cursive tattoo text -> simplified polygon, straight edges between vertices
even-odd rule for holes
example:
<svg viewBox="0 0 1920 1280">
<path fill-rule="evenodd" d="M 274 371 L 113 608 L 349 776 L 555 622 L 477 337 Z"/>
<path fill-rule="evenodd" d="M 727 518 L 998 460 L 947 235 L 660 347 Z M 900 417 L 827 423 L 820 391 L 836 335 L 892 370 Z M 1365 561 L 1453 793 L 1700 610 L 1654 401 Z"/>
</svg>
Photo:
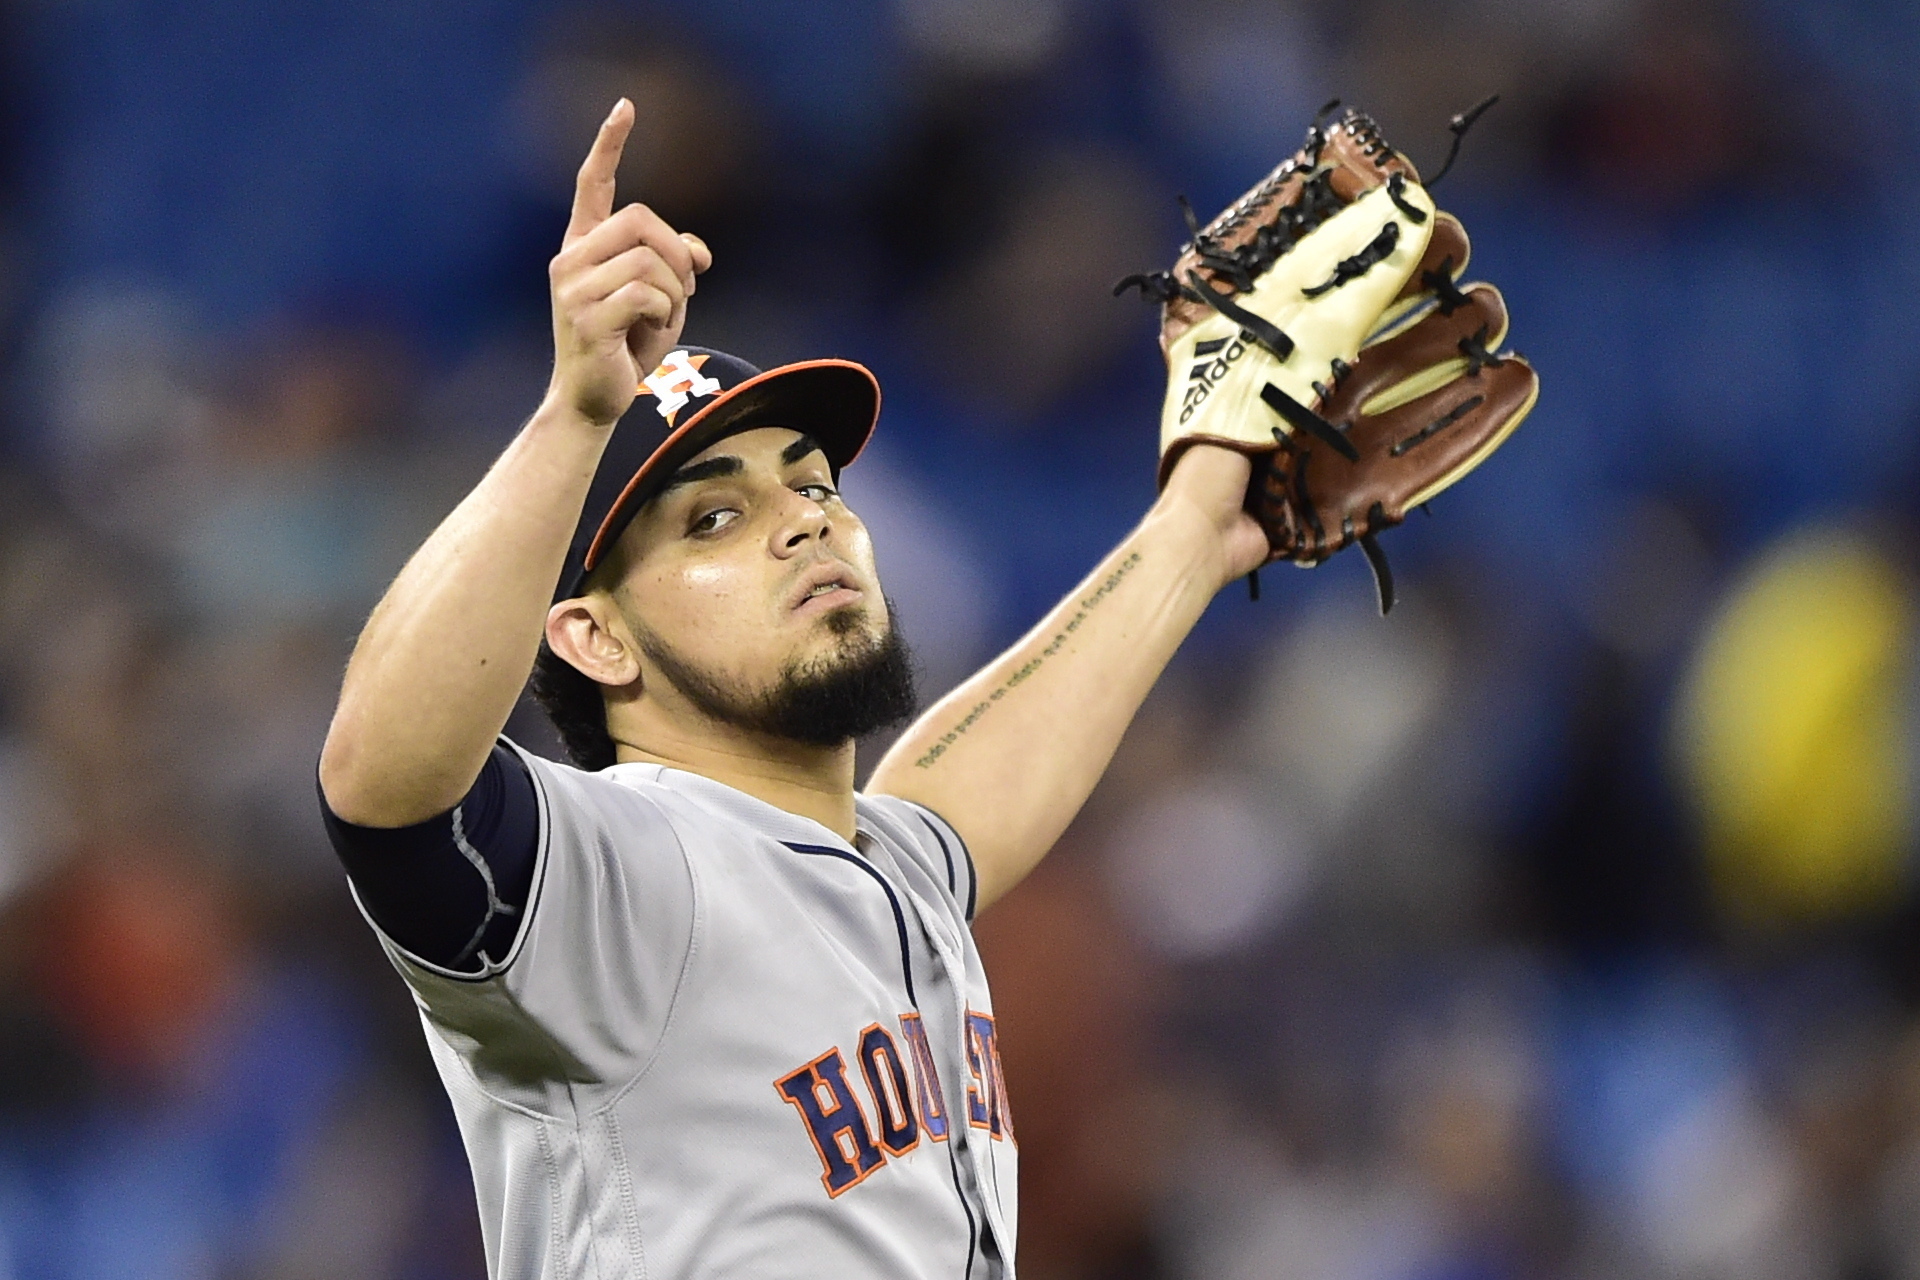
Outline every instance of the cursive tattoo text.
<svg viewBox="0 0 1920 1280">
<path fill-rule="evenodd" d="M 1141 554 L 1136 550 L 1125 559 L 1086 597 L 1081 600 L 1077 609 L 1045 646 L 1011 673 L 989 696 L 976 703 L 915 762 L 916 768 L 929 768 L 963 735 L 1012 689 L 1031 678 L 1047 660 L 1059 652 L 1072 634 L 1085 622 L 1091 612 L 1118 587 L 1121 582 L 1141 561 Z"/>
</svg>

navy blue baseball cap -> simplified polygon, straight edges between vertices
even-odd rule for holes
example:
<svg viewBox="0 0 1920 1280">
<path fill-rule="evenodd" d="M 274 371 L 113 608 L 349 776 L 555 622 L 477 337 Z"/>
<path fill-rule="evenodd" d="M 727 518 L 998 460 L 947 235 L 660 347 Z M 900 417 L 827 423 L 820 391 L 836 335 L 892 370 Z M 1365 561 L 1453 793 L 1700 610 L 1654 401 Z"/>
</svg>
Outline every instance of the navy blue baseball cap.
<svg viewBox="0 0 1920 1280">
<path fill-rule="evenodd" d="M 686 462 L 718 440 L 756 427 L 785 426 L 818 440 L 835 475 L 861 453 L 877 422 L 881 394 L 876 378 L 865 366 L 843 359 L 815 359 L 762 371 L 734 355 L 692 345 L 671 350 L 657 369 L 644 378 L 632 406 L 616 424 L 596 470 L 554 597 L 555 602 L 579 595 L 589 575 L 611 549 L 634 516 Z"/>
</svg>

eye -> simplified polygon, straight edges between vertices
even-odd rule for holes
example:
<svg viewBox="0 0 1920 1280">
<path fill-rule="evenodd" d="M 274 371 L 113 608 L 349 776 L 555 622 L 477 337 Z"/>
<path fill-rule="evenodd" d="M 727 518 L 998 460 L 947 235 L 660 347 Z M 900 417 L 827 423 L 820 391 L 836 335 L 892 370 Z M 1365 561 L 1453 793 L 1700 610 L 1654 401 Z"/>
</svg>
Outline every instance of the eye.
<svg viewBox="0 0 1920 1280">
<path fill-rule="evenodd" d="M 688 531 L 690 535 L 697 536 L 713 534 L 725 528 L 739 518 L 740 514 L 736 509 L 721 507 L 709 511 L 701 515 L 690 524 Z"/>
<path fill-rule="evenodd" d="M 818 504 L 824 504 L 828 501 L 838 496 L 837 491 L 828 484 L 816 482 L 799 485 L 795 491 Z"/>
</svg>

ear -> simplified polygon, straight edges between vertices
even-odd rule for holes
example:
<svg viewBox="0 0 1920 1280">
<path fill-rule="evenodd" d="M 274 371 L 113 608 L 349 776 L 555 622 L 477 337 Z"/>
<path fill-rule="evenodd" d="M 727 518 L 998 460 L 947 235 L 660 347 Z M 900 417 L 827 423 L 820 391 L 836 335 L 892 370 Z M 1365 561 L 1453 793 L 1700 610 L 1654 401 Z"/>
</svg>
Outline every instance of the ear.
<svg viewBox="0 0 1920 1280">
<path fill-rule="evenodd" d="M 638 651 L 617 608 L 604 593 L 559 602 L 550 609 L 545 626 L 546 641 L 555 654 L 600 684 L 617 690 L 634 684 L 641 676 Z"/>
</svg>

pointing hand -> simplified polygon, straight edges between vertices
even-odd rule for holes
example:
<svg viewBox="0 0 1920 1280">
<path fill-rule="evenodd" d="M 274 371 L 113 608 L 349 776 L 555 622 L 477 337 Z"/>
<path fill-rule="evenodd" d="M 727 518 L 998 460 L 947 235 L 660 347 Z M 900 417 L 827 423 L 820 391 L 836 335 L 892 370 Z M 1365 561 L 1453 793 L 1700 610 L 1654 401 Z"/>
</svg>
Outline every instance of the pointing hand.
<svg viewBox="0 0 1920 1280">
<path fill-rule="evenodd" d="M 644 204 L 630 204 L 614 212 L 615 173 L 634 120 L 633 103 L 622 97 L 605 120 L 579 172 L 569 227 L 549 269 L 554 322 L 555 358 L 552 393 L 592 423 L 609 427 L 628 409 L 642 379 L 678 343 L 697 276 L 711 265 L 711 253 L 700 237 L 676 231 Z"/>
</svg>

